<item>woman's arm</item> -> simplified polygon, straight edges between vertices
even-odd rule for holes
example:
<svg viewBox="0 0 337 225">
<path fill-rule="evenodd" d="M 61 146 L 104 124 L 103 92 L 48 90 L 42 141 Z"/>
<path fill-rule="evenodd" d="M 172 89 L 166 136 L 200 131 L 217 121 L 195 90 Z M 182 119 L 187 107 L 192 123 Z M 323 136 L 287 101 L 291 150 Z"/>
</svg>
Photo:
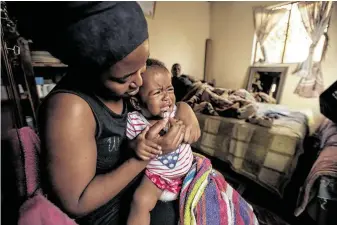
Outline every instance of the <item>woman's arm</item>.
<svg viewBox="0 0 337 225">
<path fill-rule="evenodd" d="M 175 118 L 181 120 L 185 124 L 186 128 L 184 139 L 184 143 L 185 142 L 190 144 L 195 142 L 199 139 L 200 135 L 200 128 L 198 120 L 194 112 L 190 106 L 187 103 L 183 102 L 179 102 L 175 105 L 177 105 L 177 110 Z"/>
<path fill-rule="evenodd" d="M 53 188 L 53 191 L 64 210 L 71 214 L 78 216 L 85 215 L 89 213 L 108 202 L 130 183 L 147 165 L 147 161 L 142 161 L 132 158 L 125 162 L 120 167 L 109 173 L 95 176 L 97 155 L 95 136 L 96 123 L 92 111 L 85 101 L 74 95 L 60 93 L 50 98 L 46 104 L 45 110 L 42 113 L 44 116 L 40 122 L 41 139 L 43 146 L 43 150 L 46 156 L 44 159 L 47 166 L 48 178 Z"/>
</svg>

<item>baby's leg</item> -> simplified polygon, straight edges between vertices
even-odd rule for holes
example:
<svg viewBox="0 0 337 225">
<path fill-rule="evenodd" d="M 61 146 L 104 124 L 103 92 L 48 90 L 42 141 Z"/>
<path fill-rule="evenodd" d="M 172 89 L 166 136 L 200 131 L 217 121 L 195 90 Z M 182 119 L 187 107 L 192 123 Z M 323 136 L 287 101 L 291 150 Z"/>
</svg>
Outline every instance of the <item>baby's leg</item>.
<svg viewBox="0 0 337 225">
<path fill-rule="evenodd" d="M 149 225 L 150 223 L 150 212 L 154 208 L 162 193 L 162 189 L 161 191 L 147 176 L 144 176 L 140 185 L 134 194 L 130 212 L 127 223 L 127 225 Z"/>
</svg>

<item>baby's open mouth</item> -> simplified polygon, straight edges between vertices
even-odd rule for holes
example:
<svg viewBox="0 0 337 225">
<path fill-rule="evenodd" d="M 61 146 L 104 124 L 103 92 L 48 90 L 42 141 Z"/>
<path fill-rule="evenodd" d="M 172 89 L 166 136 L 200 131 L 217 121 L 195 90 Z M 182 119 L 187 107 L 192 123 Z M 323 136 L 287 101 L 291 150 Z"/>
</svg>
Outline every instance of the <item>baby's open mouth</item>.
<svg viewBox="0 0 337 225">
<path fill-rule="evenodd" d="M 163 116 L 165 118 L 169 117 L 169 116 L 171 112 L 171 105 L 167 105 L 161 108 L 162 117 Z"/>
<path fill-rule="evenodd" d="M 170 110 L 170 105 L 163 107 L 161 109 L 162 112 L 166 112 Z"/>
</svg>

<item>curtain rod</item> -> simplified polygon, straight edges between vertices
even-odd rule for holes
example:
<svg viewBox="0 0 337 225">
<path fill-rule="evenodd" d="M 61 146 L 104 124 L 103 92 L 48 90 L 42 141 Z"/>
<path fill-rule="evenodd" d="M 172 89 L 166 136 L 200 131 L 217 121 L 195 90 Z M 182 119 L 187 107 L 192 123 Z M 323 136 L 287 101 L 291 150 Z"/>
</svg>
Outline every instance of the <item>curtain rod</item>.
<svg viewBox="0 0 337 225">
<path fill-rule="evenodd" d="M 289 2 L 285 2 L 269 6 L 265 7 L 267 9 L 271 9 L 275 8 L 280 7 L 291 4 L 297 3 L 300 1 L 287 1 Z"/>
</svg>

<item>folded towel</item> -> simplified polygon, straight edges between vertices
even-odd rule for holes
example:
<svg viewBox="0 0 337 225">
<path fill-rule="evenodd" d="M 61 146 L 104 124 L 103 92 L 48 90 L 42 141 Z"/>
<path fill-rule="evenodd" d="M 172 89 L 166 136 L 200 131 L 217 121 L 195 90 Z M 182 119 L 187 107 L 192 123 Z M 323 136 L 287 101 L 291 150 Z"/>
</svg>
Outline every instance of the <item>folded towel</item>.
<svg viewBox="0 0 337 225">
<path fill-rule="evenodd" d="M 180 225 L 188 225 L 192 224 L 199 225 L 228 225 L 232 224 L 239 225 L 252 225 L 259 224 L 251 206 L 228 184 L 220 173 L 215 170 L 213 170 L 210 162 L 207 158 L 198 154 L 195 154 L 195 162 L 192 167 L 192 168 L 185 178 L 182 187 L 180 195 Z"/>
</svg>

